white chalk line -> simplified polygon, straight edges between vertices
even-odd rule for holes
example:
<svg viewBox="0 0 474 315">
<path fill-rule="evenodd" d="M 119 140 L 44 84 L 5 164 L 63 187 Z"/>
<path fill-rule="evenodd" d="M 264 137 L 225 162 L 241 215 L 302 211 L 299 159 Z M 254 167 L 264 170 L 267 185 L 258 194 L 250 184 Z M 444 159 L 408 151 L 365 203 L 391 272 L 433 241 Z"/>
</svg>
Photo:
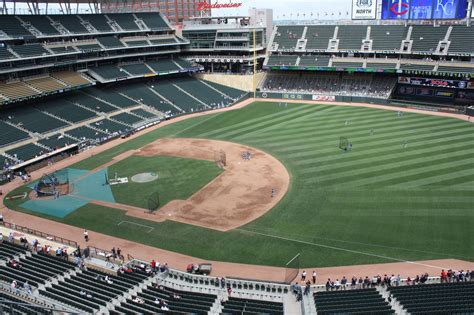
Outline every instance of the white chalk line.
<svg viewBox="0 0 474 315">
<path fill-rule="evenodd" d="M 307 245 L 325 248 L 335 250 L 343 251 L 353 253 L 360 255 L 364 255 L 369 256 L 400 262 L 412 264 L 427 267 L 439 269 L 450 269 L 447 267 L 441 267 L 422 263 L 413 261 L 410 261 L 398 258 L 381 255 L 369 253 L 343 248 L 332 246 L 321 244 L 289 238 L 273 235 L 241 229 L 236 229 L 236 230 L 248 233 L 253 233 L 253 234 L 282 240 L 299 243 Z"/>
<path fill-rule="evenodd" d="M 145 233 L 149 233 L 154 230 L 154 227 L 149 227 L 151 226 L 144 225 L 129 221 L 122 221 L 118 223 L 117 226 L 119 226 L 123 223 L 125 223 L 138 226 L 144 227 L 149 229 L 149 231 Z"/>
</svg>

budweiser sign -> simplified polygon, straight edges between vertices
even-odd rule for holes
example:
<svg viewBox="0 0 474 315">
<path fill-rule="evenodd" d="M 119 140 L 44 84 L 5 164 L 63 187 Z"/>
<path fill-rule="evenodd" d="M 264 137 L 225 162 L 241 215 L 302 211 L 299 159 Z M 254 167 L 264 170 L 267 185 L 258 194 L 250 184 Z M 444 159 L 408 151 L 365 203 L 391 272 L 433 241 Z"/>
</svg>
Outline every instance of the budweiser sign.
<svg viewBox="0 0 474 315">
<path fill-rule="evenodd" d="M 242 3 L 235 3 L 231 2 L 227 3 L 221 3 L 217 2 L 213 3 L 204 1 L 202 1 L 198 3 L 198 11 L 201 11 L 213 9 L 235 8 L 238 8 L 242 6 Z"/>
</svg>

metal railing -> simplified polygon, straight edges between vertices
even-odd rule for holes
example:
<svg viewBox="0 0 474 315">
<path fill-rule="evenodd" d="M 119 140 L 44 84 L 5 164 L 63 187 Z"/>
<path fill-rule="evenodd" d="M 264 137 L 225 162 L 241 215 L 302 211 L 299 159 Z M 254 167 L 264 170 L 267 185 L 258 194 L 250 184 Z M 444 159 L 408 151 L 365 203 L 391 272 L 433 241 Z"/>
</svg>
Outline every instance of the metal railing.
<svg viewBox="0 0 474 315">
<path fill-rule="evenodd" d="M 77 248 L 78 247 L 78 243 L 74 241 L 64 238 L 40 231 L 26 227 L 7 222 L 3 222 L 3 225 L 7 228 L 20 232 L 32 235 L 46 239 L 55 242 L 70 246 L 71 247 Z"/>
</svg>

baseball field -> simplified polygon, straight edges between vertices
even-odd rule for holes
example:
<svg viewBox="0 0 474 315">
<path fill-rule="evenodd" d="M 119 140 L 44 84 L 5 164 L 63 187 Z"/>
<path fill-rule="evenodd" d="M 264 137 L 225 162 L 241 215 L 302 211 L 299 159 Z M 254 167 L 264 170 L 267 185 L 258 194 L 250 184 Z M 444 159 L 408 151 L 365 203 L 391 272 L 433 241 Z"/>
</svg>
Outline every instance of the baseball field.
<svg viewBox="0 0 474 315">
<path fill-rule="evenodd" d="M 474 125 L 456 119 L 377 109 L 359 107 L 256 102 L 244 108 L 187 119 L 152 131 L 71 166 L 86 173 L 106 169 L 110 178 L 113 174 L 130 179 L 137 174 L 156 174 L 156 178 L 145 183 L 132 183 L 110 186 L 111 201 L 89 202 L 62 217 L 38 212 L 24 207 L 25 200 L 4 200 L 8 207 L 105 234 L 205 259 L 277 266 L 282 266 L 297 253 L 301 253 L 301 267 L 318 267 L 451 258 L 474 261 Z M 153 214 L 144 214 L 149 199 L 154 193 L 159 195 L 159 202 Z M 211 153 L 227 152 L 228 165 L 220 169 Z M 341 136 L 352 144 L 352 150 L 344 151 L 339 148 Z M 11 195 L 32 189 L 26 186 L 13 191 Z M 252 158 L 247 161 L 239 153 L 252 153 Z M 218 220 L 220 210 L 224 219 Z M 212 214 L 205 213 L 209 209 L 214 209 Z M 219 200 L 224 195 L 226 203 Z"/>
</svg>

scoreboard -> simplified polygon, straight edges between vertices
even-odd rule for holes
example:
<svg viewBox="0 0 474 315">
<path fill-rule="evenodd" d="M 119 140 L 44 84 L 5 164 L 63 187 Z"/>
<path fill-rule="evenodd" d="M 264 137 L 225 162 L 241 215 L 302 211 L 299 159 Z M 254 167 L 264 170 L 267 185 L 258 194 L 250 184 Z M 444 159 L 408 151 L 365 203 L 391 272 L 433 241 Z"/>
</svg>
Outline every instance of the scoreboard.
<svg viewBox="0 0 474 315">
<path fill-rule="evenodd" d="M 406 20 L 410 19 L 413 20 L 436 19 L 462 19 L 466 17 L 467 11 L 467 0 L 382 0 L 382 12 L 381 16 L 383 20 L 392 20 L 396 19 L 401 20 Z"/>
</svg>

